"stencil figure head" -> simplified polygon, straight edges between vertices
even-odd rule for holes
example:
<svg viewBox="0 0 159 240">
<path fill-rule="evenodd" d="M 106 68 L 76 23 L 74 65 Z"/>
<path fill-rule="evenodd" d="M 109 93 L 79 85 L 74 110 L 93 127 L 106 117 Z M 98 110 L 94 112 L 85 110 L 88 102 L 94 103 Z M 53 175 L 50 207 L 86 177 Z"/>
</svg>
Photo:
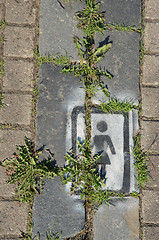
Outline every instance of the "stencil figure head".
<svg viewBox="0 0 159 240">
<path fill-rule="evenodd" d="M 107 131 L 108 127 L 107 128 L 107 123 L 105 121 L 101 121 L 99 122 L 98 122 L 96 126 L 98 130 L 98 131 L 103 132 Z"/>
</svg>

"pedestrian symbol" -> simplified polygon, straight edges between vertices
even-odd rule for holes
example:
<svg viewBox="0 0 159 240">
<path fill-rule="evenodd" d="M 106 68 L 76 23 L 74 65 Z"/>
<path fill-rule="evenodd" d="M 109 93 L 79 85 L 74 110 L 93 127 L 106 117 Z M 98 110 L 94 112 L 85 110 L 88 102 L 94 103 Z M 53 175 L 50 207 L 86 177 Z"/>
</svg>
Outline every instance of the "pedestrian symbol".
<svg viewBox="0 0 159 240">
<path fill-rule="evenodd" d="M 134 164 L 134 160 L 133 156 L 130 152 L 133 141 L 133 131 L 134 127 L 133 116 L 133 112 L 123 114 L 121 113 L 117 113 L 107 114 L 96 108 L 92 108 L 91 119 L 92 128 L 91 133 L 91 138 L 92 156 L 99 155 L 100 153 L 101 157 L 97 163 L 97 171 L 102 179 L 105 180 L 106 185 L 106 189 L 130 193 L 128 192 L 135 191 L 135 174 L 133 164 Z M 78 106 L 73 108 L 70 115 L 68 114 L 67 126 L 66 141 L 66 152 L 69 152 L 70 148 L 75 154 L 79 154 L 77 144 L 77 139 L 85 141 L 85 120 L 84 107 Z"/>
<path fill-rule="evenodd" d="M 96 154 L 101 155 L 101 157 L 98 162 L 97 165 L 97 172 L 98 170 L 100 177 L 101 175 L 101 179 L 104 179 L 106 175 L 106 165 L 110 165 L 111 164 L 110 159 L 107 153 L 107 151 L 108 147 L 109 147 L 112 154 L 114 155 L 116 154 L 114 146 L 111 139 L 109 135 L 95 135 L 93 138 L 93 146 L 95 149 Z M 98 122 L 96 127 L 98 131 L 103 133 L 107 131 L 107 124 L 105 121 L 102 121 Z"/>
</svg>

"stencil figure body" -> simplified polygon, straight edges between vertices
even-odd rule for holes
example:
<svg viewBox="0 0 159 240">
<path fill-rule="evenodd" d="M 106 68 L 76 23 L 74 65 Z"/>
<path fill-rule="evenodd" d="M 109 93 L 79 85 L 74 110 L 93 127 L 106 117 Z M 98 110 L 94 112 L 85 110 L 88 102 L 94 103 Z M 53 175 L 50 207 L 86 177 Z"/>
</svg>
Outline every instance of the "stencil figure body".
<svg viewBox="0 0 159 240">
<path fill-rule="evenodd" d="M 111 164 L 110 159 L 107 153 L 108 146 L 110 148 L 111 152 L 113 155 L 116 154 L 115 149 L 111 140 L 110 136 L 106 135 L 95 135 L 93 139 L 93 144 L 95 148 L 95 152 L 98 154 L 102 155 L 102 156 L 99 160 L 97 166 L 97 170 L 99 173 L 101 177 L 101 179 L 104 179 L 106 174 L 106 165 L 110 165 Z M 102 132 L 102 133 L 106 131 L 107 129 L 107 123 L 105 121 L 101 121 L 97 123 L 97 127 L 98 131 Z"/>
</svg>

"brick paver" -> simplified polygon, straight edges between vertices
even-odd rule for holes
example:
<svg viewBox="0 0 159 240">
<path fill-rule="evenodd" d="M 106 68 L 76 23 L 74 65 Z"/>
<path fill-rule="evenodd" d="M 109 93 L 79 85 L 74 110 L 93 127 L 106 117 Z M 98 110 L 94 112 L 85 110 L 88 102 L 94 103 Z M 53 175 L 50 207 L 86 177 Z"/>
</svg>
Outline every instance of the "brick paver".
<svg viewBox="0 0 159 240">
<path fill-rule="evenodd" d="M 15 57 L 32 58 L 34 54 L 34 47 L 35 30 L 34 28 L 22 27 L 20 26 L 16 27 L 12 26 L 6 26 L 5 29 L 5 33 L 6 39 L 4 45 L 4 55 L 7 56 L 11 57 Z"/>
<path fill-rule="evenodd" d="M 25 60 L 10 60 L 8 59 L 5 63 L 4 67 L 4 71 L 3 86 L 3 90 L 6 91 L 32 91 L 33 87 L 33 78 L 34 64 Z"/>
<path fill-rule="evenodd" d="M 154 240 L 158 240 L 159 232 L 159 227 L 155 226 L 146 226 L 148 227 L 144 227 L 143 230 L 143 240 L 152 240 L 150 239 Z"/>
<path fill-rule="evenodd" d="M 159 118 L 158 106 L 159 98 L 158 100 L 159 92 L 159 56 L 158 58 L 159 50 L 159 0 L 145 0 L 145 19 L 144 17 L 145 24 L 144 41 L 145 49 L 148 55 L 145 56 L 144 61 L 142 77 L 142 87 L 141 91 L 143 104 L 142 107 L 142 113 L 144 120 L 141 124 L 141 135 L 142 133 L 141 143 L 144 150 L 149 150 L 150 155 L 149 156 L 148 165 L 150 180 L 146 183 L 146 188 L 143 192 L 141 197 L 142 201 L 142 209 L 143 235 L 143 240 L 157 240 L 159 235 L 159 211 L 158 213 L 159 205 L 159 177 L 158 173 L 159 161 Z"/>
<path fill-rule="evenodd" d="M 34 51 L 36 47 L 36 23 L 38 11 L 39 0 L 24 0 L 20 1 L 14 0 L 0 0 L 0 20 L 6 19 L 7 25 L 0 32 L 0 36 L 4 37 L 5 41 L 0 44 L 0 59 L 3 59 L 5 63 L 4 68 L 4 75 L 2 79 L 2 83 L 0 85 L 4 100 L 3 99 L 4 105 L 2 109 L 0 109 L 0 162 L 7 158 L 10 158 L 16 150 L 16 145 L 24 145 L 24 137 L 32 138 L 34 136 L 34 132 L 32 126 L 33 121 L 32 114 L 33 103 L 32 100 L 35 75 L 35 69 L 33 57 L 34 57 Z M 16 239 L 22 236 L 21 231 L 28 232 L 28 206 L 23 204 L 20 205 L 19 202 L 14 200 L 13 197 L 15 194 L 15 186 L 6 184 L 7 176 L 3 168 L 0 165 L 0 239 Z"/>
</svg>

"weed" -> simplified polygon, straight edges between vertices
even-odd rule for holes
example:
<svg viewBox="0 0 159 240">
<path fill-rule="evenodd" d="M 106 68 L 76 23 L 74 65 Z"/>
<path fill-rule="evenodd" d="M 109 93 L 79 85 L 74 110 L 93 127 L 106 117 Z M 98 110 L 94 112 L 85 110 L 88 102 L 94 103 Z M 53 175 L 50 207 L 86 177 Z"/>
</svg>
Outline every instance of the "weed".
<svg viewBox="0 0 159 240">
<path fill-rule="evenodd" d="M 108 113 L 121 112 L 125 113 L 123 112 L 128 112 L 132 111 L 135 107 L 133 103 L 134 102 L 129 102 L 125 100 L 122 101 L 118 99 L 113 98 L 109 98 L 108 102 L 102 103 L 101 103 L 99 107 L 101 111 Z"/>
<path fill-rule="evenodd" d="M 17 126 L 15 126 L 9 123 L 4 123 L 6 124 L 0 124 L 0 129 L 13 129 L 13 130 L 17 128 Z"/>
<path fill-rule="evenodd" d="M 39 151 L 35 151 L 35 147 L 31 141 L 31 140 L 25 138 L 25 145 L 23 146 L 17 146 L 17 150 L 19 151 L 19 154 L 14 155 L 13 158 L 4 160 L 3 162 L 3 166 L 5 166 L 7 174 L 10 176 L 8 182 L 12 184 L 12 183 L 16 184 L 17 189 L 16 192 L 16 199 L 17 199 L 21 202 L 29 202 L 32 200 L 35 193 L 37 194 L 41 192 L 42 186 L 42 179 L 45 178 L 53 178 L 55 175 L 56 170 L 53 166 L 51 169 L 52 164 L 52 159 L 46 161 L 40 162 L 38 162 L 38 157 L 40 153 Z M 53 168 L 54 171 L 49 171 Z"/>
<path fill-rule="evenodd" d="M 134 26 L 127 26 L 123 24 L 120 25 L 115 23 L 111 24 L 107 23 L 105 26 L 105 29 L 110 30 L 123 31 L 127 31 L 128 32 L 129 31 L 136 32 L 140 33 L 141 32 L 141 28 L 138 28 L 138 29 Z"/>
<path fill-rule="evenodd" d="M 140 143 L 140 137 L 141 136 L 137 135 L 134 141 L 135 145 L 133 149 L 133 152 L 135 160 L 134 166 L 135 166 L 137 173 L 137 179 L 139 186 L 140 187 L 144 187 L 145 184 L 148 179 L 149 179 L 148 174 L 147 160 L 148 158 L 148 152 L 145 153 L 141 148 Z"/>
<path fill-rule="evenodd" d="M 66 55 L 55 54 L 54 56 L 41 57 L 39 51 L 38 47 L 35 49 L 34 56 L 37 62 L 37 64 L 39 67 L 43 64 L 41 63 L 53 63 L 59 65 L 64 65 L 70 63 L 70 60 L 66 52 Z"/>
<path fill-rule="evenodd" d="M 54 233 L 53 229 L 54 225 L 54 221 L 49 231 L 46 231 L 46 240 L 60 240 L 61 238 L 61 234 L 60 232 L 56 233 Z M 23 236 L 22 240 L 34 240 L 32 239 L 36 240 L 40 240 L 41 239 L 40 236 L 39 237 L 37 233 L 35 237 L 32 237 L 32 229 L 31 227 L 31 232 L 30 234 L 23 232 L 22 231 L 22 236 Z"/>
<path fill-rule="evenodd" d="M 3 97 L 1 93 L 0 94 L 0 109 L 3 105 L 3 100 L 2 102 L 3 98 Z"/>
<path fill-rule="evenodd" d="M 4 28 L 6 26 L 7 22 L 5 20 L 1 20 L 3 21 L 0 21 L 0 29 Z"/>
<path fill-rule="evenodd" d="M 0 61 L 0 76 L 3 77 L 4 75 L 4 64 L 5 64 L 2 58 Z"/>
</svg>

